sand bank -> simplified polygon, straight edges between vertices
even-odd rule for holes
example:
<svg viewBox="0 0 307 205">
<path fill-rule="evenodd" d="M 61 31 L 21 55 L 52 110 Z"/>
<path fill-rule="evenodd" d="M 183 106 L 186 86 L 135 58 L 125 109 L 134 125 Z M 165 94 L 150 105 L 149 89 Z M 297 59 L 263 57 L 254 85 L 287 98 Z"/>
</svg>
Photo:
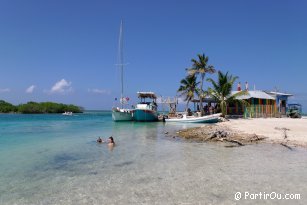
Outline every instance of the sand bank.
<svg viewBox="0 0 307 205">
<path fill-rule="evenodd" d="M 259 143 L 260 142 L 279 143 L 285 144 L 291 146 L 298 146 L 307 147 L 307 119 L 303 118 L 302 119 L 280 118 L 269 118 L 265 119 L 261 118 L 255 119 L 232 119 L 228 121 L 215 124 L 216 125 L 204 125 L 198 128 L 194 128 L 185 130 L 179 132 L 179 135 L 185 138 L 190 139 L 194 139 L 202 141 L 226 141 L 236 141 L 243 144 Z"/>
</svg>

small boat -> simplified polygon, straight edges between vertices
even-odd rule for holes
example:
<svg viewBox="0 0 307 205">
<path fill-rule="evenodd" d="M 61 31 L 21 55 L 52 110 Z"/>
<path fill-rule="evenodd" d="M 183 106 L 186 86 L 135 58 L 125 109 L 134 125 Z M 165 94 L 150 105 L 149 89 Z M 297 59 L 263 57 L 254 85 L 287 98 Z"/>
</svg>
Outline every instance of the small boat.
<svg viewBox="0 0 307 205">
<path fill-rule="evenodd" d="M 119 64 L 116 64 L 120 67 L 121 79 L 121 95 L 120 100 L 121 108 L 117 107 L 116 108 L 112 108 L 112 117 L 113 121 L 119 122 L 120 121 L 132 121 L 133 119 L 133 110 L 124 108 L 124 104 L 128 104 L 129 99 L 128 97 L 124 97 L 124 84 L 123 77 L 124 79 L 123 72 L 124 67 L 123 58 L 123 22 L 122 20 L 120 26 L 119 45 Z"/>
<path fill-rule="evenodd" d="M 138 92 L 138 97 L 140 100 L 140 101 L 136 106 L 133 115 L 135 121 L 141 121 L 145 122 L 152 121 L 158 121 L 157 103 L 156 102 L 157 97 L 156 97 L 155 93 L 151 92 Z M 151 102 L 146 101 L 146 99 L 151 99 Z"/>
<path fill-rule="evenodd" d="M 287 108 L 287 112 L 286 113 L 287 117 L 294 118 L 302 118 L 302 105 L 297 103 L 290 103 L 292 104 L 288 104 Z"/>
<path fill-rule="evenodd" d="M 65 112 L 61 114 L 67 116 L 72 116 L 74 114 L 71 112 Z"/>
<path fill-rule="evenodd" d="M 174 122 L 191 123 L 213 123 L 217 122 L 219 118 L 221 115 L 221 113 L 217 113 L 219 114 L 214 114 L 200 117 L 188 116 L 187 117 L 185 113 L 182 118 L 173 118 L 165 119 L 166 122 Z"/>
</svg>

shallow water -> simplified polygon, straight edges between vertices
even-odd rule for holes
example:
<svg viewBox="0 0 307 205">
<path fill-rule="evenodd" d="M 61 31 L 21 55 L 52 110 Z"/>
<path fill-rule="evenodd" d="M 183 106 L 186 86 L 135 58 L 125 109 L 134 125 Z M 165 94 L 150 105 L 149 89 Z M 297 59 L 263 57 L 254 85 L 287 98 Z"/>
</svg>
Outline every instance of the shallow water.
<svg viewBox="0 0 307 205">
<path fill-rule="evenodd" d="M 143 123 L 113 123 L 109 112 L 92 112 L 74 116 L 48 115 L 0 115 L 0 204 L 150 204 L 233 204 L 237 203 L 250 204 L 307 204 L 307 150 L 296 148 L 293 152 L 279 145 L 255 145 L 236 148 L 226 148 L 222 145 L 187 142 L 176 138 L 166 137 L 164 133 L 192 126 L 183 124 Z M 254 200 L 250 199 L 237 201 L 233 198 L 236 192 L 265 193 L 275 192 L 280 193 L 301 194 L 301 200 Z M 114 136 L 117 145 L 111 151 L 106 144 L 98 144 L 94 141 L 101 135 L 105 140 L 110 135 Z"/>
</svg>

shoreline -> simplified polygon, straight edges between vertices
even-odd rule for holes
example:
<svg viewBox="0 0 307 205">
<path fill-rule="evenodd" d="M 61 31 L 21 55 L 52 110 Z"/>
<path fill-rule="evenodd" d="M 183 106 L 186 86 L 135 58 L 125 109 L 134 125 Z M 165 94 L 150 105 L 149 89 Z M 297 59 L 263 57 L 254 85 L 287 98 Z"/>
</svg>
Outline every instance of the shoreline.
<svg viewBox="0 0 307 205">
<path fill-rule="evenodd" d="M 201 142 L 224 143 L 226 147 L 235 147 L 254 144 L 263 143 L 279 144 L 289 149 L 293 147 L 300 147 L 307 148 L 307 119 L 305 118 L 298 119 L 284 118 L 256 118 L 254 119 L 232 119 L 214 124 L 203 125 L 200 127 L 185 129 L 177 132 L 178 136 L 187 140 L 191 140 Z"/>
</svg>

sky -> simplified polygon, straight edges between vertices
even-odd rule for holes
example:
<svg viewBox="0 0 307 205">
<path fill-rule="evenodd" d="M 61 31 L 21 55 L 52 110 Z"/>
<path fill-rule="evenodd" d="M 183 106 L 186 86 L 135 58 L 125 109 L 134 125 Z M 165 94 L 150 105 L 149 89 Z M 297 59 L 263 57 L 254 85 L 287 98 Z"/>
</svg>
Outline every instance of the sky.
<svg viewBox="0 0 307 205">
<path fill-rule="evenodd" d="M 247 81 L 252 89 L 263 90 L 275 90 L 295 94 L 291 101 L 302 103 L 305 113 L 307 109 L 307 1 L 301 0 L 248 0 L 218 1 L 195 0 L 154 0 L 131 0 L 127 1 L 107 0 L 0 0 L 0 98 L 15 104 L 24 103 L 28 101 L 50 101 L 75 104 L 90 109 L 111 109 L 115 104 L 114 98 L 120 96 L 120 73 L 117 66 L 119 29 L 121 18 L 124 22 L 124 60 L 126 64 L 124 71 L 125 96 L 129 96 L 131 104 L 137 103 L 136 91 L 153 91 L 159 96 L 175 96 L 181 79 L 186 76 L 186 68 L 191 67 L 191 59 L 202 53 L 209 56 L 209 63 L 217 69 L 239 77 L 242 84 Z M 206 76 L 216 79 L 216 74 Z M 204 88 L 209 86 L 206 82 Z"/>
</svg>

